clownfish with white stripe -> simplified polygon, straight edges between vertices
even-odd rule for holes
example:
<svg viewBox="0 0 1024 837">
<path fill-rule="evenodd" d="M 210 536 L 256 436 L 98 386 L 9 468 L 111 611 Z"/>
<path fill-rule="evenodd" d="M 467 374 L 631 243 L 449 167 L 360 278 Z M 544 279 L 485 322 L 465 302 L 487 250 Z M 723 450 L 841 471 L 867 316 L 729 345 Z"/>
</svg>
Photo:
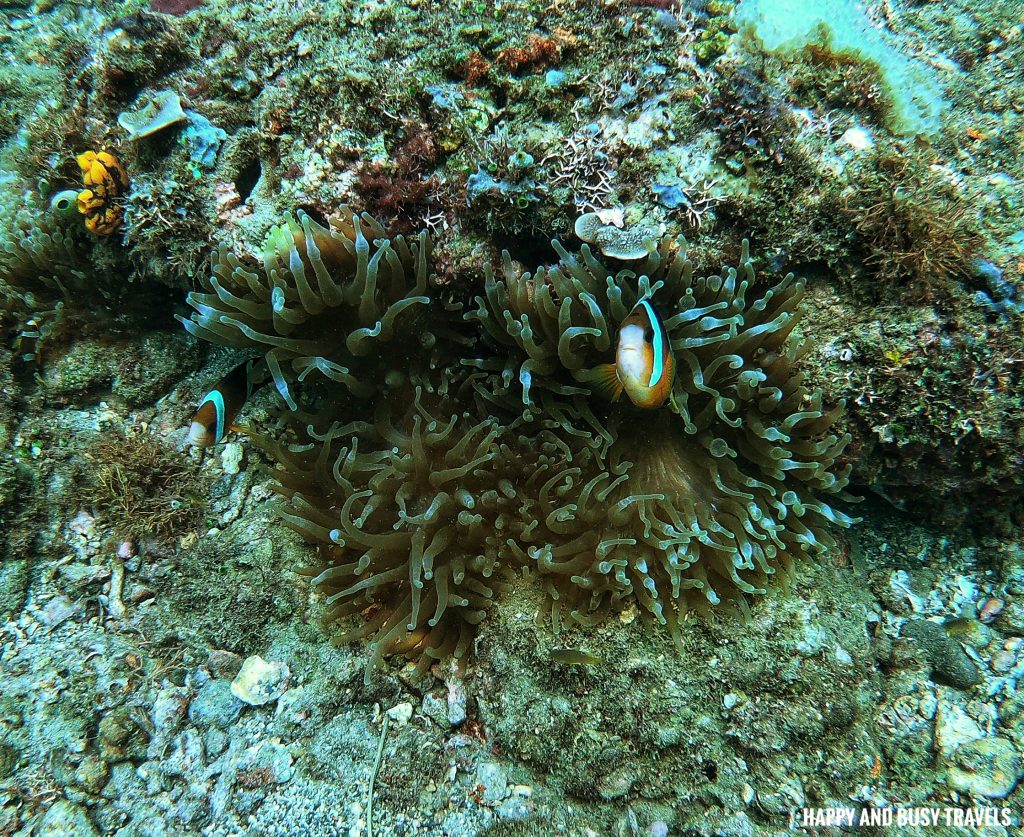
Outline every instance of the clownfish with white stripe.
<svg viewBox="0 0 1024 837">
<path fill-rule="evenodd" d="M 244 432 L 244 430 L 233 423 L 254 389 L 253 361 L 249 360 L 234 368 L 212 389 L 201 400 L 192 418 L 188 434 L 189 443 L 197 447 L 207 447 L 220 443 L 228 431 Z"/>
<path fill-rule="evenodd" d="M 660 319 L 647 298 L 639 301 L 619 326 L 615 362 L 598 366 L 586 376 L 591 383 L 613 401 L 617 400 L 624 391 L 635 406 L 647 409 L 654 409 L 662 406 L 671 397 L 675 374 L 675 361 L 668 336 Z"/>
</svg>

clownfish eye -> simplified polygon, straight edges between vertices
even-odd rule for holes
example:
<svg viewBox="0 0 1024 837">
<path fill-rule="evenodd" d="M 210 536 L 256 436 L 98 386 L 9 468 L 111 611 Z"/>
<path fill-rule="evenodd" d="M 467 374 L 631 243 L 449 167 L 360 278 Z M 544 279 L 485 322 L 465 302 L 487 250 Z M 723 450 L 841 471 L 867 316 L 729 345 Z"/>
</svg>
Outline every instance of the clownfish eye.
<svg viewBox="0 0 1024 837">
<path fill-rule="evenodd" d="M 654 338 L 654 330 L 650 327 L 646 327 L 644 333 L 644 341 L 649 343 L 653 342 Z"/>
</svg>

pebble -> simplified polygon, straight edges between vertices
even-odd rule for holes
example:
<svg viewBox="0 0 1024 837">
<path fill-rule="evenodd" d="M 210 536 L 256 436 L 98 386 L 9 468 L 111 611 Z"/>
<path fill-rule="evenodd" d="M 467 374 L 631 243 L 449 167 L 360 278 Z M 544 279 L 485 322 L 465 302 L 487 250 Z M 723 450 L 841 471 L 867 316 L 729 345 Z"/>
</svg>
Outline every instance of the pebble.
<svg viewBox="0 0 1024 837">
<path fill-rule="evenodd" d="M 11 775 L 15 770 L 20 760 L 20 754 L 15 748 L 5 743 L 0 742 L 0 780 L 5 779 Z"/>
<path fill-rule="evenodd" d="M 39 613 L 39 617 L 43 624 L 51 628 L 57 627 L 76 613 L 79 607 L 66 596 L 58 595 L 48 601 Z"/>
<path fill-rule="evenodd" d="M 467 717 L 467 704 L 468 698 L 462 681 L 457 679 L 447 680 L 448 692 L 447 700 L 448 710 L 448 719 L 451 726 L 456 727 L 464 723 Z"/>
<path fill-rule="evenodd" d="M 1011 736 L 1020 741 L 1024 740 L 1024 702 L 1024 691 L 1018 690 L 1015 694 L 1003 701 L 999 706 L 998 715 L 999 721 L 1008 731 Z"/>
<path fill-rule="evenodd" d="M 531 807 L 529 802 L 521 798 L 511 797 L 502 802 L 496 809 L 497 816 L 502 820 L 515 821 L 521 821 L 527 819 L 531 813 Z"/>
<path fill-rule="evenodd" d="M 176 729 L 185 715 L 188 706 L 189 696 L 188 690 L 181 687 L 167 686 L 160 690 L 154 703 L 152 711 L 152 718 L 158 737 Z"/>
<path fill-rule="evenodd" d="M 231 686 L 227 681 L 214 679 L 207 682 L 199 691 L 189 706 L 188 715 L 191 722 L 200 727 L 214 726 L 223 729 L 228 727 L 239 717 L 244 704 L 232 692 Z"/>
<path fill-rule="evenodd" d="M 1008 672 L 1013 668 L 1016 663 L 1016 656 L 1013 652 L 1005 650 L 999 650 L 992 655 L 991 662 L 992 669 L 997 673 L 1003 674 Z"/>
<path fill-rule="evenodd" d="M 1024 602 L 1015 597 L 1014 599 L 1007 601 L 999 618 L 999 628 L 1003 631 L 1008 634 L 1021 636 L 1024 635 Z"/>
<path fill-rule="evenodd" d="M 597 790 L 602 799 L 607 801 L 625 796 L 632 788 L 638 778 L 636 771 L 628 766 L 624 766 L 603 777 L 598 783 Z"/>
<path fill-rule="evenodd" d="M 244 456 L 244 450 L 241 444 L 236 442 L 226 443 L 220 456 L 222 468 L 225 473 L 230 475 L 239 474 Z"/>
<path fill-rule="evenodd" d="M 951 788 L 962 793 L 994 799 L 1003 799 L 1011 793 L 1024 773 L 1021 755 L 1009 740 L 997 736 L 963 744 L 953 753 L 953 762 L 948 771 L 948 781 Z"/>
<path fill-rule="evenodd" d="M 387 710 L 386 714 L 400 726 L 405 726 L 411 720 L 413 713 L 413 707 L 411 703 L 407 702 L 402 702 Z"/>
<path fill-rule="evenodd" d="M 224 730 L 212 727 L 206 731 L 203 741 L 204 747 L 208 757 L 214 759 L 226 750 L 229 744 L 229 736 Z"/>
<path fill-rule="evenodd" d="M 237 675 L 232 682 L 230 688 L 232 693 L 240 700 L 250 705 L 261 706 L 276 700 L 282 695 L 287 688 L 290 672 L 286 664 L 278 662 L 267 662 L 256 654 L 245 659 Z"/>
<path fill-rule="evenodd" d="M 109 567 L 105 566 L 77 564 L 69 564 L 61 567 L 58 573 L 75 589 L 83 588 L 91 584 L 103 581 L 110 577 L 111 571 Z"/>
<path fill-rule="evenodd" d="M 75 779 L 84 789 L 93 794 L 99 794 L 110 779 L 110 772 L 108 764 L 97 756 L 90 754 L 85 756 L 75 771 Z"/>
<path fill-rule="evenodd" d="M 214 676 L 230 680 L 234 678 L 240 670 L 243 662 L 241 656 L 230 651 L 219 649 L 214 649 L 209 653 L 208 658 L 207 665 Z"/>
<path fill-rule="evenodd" d="M 421 711 L 444 729 L 449 725 L 447 705 L 445 700 L 438 693 L 430 692 L 424 695 L 421 705 Z"/>
<path fill-rule="evenodd" d="M 86 810 L 82 807 L 61 798 L 47 810 L 34 833 L 39 837 L 99 837 L 99 833 L 88 817 Z"/>
<path fill-rule="evenodd" d="M 984 732 L 977 722 L 952 700 L 942 699 L 937 703 L 935 715 L 935 748 L 941 754 L 948 757 L 962 745 L 984 738 Z"/>
<path fill-rule="evenodd" d="M 295 771 L 292 754 L 287 746 L 283 745 L 279 739 L 268 739 L 260 742 L 248 748 L 241 756 L 238 763 L 239 772 L 257 771 L 266 776 L 268 780 L 278 784 L 287 783 L 294 775 Z"/>
<path fill-rule="evenodd" d="M 169 776 L 197 776 L 201 774 L 205 764 L 205 747 L 199 731 L 193 727 L 189 727 L 173 739 L 172 746 L 163 753 L 160 763 L 162 773 Z"/>
<path fill-rule="evenodd" d="M 100 720 L 98 727 L 98 740 L 101 757 L 110 760 L 116 760 L 124 757 L 124 747 L 136 727 L 126 712 L 115 712 L 103 716 Z"/>
<path fill-rule="evenodd" d="M 840 142 L 849 146 L 856 151 L 860 152 L 869 150 L 875 145 L 869 132 L 863 128 L 857 126 L 853 126 L 846 131 L 840 138 Z"/>
<path fill-rule="evenodd" d="M 949 636 L 941 624 L 921 619 L 914 619 L 905 623 L 901 630 L 901 636 L 911 639 L 919 646 L 930 666 L 932 679 L 962 690 L 968 689 L 978 684 L 981 679 L 979 669 L 965 652 L 957 640 Z"/>
</svg>

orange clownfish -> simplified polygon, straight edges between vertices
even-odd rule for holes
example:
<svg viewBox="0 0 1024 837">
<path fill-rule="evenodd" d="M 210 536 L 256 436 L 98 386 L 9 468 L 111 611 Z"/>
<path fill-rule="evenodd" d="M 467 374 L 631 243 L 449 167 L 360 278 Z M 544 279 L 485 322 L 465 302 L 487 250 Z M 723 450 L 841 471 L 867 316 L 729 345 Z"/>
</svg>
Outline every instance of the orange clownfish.
<svg viewBox="0 0 1024 837">
<path fill-rule="evenodd" d="M 228 430 L 240 432 L 240 428 L 233 423 L 253 390 L 252 361 L 250 360 L 234 368 L 211 390 L 201 400 L 192 418 L 187 439 L 191 444 L 198 447 L 209 447 L 222 441 Z"/>
<path fill-rule="evenodd" d="M 675 372 L 675 360 L 667 334 L 658 316 L 647 299 L 641 299 L 619 326 L 615 362 L 598 366 L 589 376 L 594 384 L 614 401 L 620 397 L 623 391 L 636 406 L 647 409 L 661 407 L 671 395 Z"/>
</svg>

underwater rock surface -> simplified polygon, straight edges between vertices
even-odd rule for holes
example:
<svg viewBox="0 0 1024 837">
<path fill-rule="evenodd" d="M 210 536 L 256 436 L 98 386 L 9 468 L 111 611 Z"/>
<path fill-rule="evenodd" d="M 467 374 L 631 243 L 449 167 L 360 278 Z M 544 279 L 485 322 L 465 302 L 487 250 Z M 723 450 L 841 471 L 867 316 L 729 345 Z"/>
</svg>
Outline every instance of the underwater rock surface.
<svg viewBox="0 0 1024 837">
<path fill-rule="evenodd" d="M 1024 59 L 1018 4 L 724 2 L 456 3 L 46 0 L 0 7 L 0 835 L 172 835 L 783 835 L 804 811 L 955 810 L 962 820 L 900 833 L 1012 835 L 1021 829 L 1024 734 L 1024 408 L 1024 204 L 1020 200 Z M 209 447 L 187 445 L 193 412 L 205 397 L 214 415 Z M 212 395 L 239 367 L 245 372 L 237 414 Z"/>
</svg>

